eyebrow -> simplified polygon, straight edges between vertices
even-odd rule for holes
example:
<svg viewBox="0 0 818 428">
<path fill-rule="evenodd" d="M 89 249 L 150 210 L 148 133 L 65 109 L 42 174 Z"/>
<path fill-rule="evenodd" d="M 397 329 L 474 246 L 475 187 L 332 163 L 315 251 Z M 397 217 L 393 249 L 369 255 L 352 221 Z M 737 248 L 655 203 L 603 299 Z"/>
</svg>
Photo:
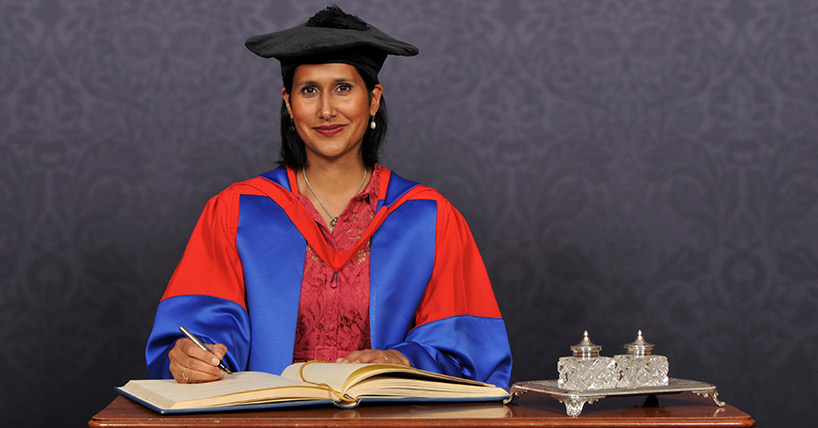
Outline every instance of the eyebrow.
<svg viewBox="0 0 818 428">
<path fill-rule="evenodd" d="M 350 77 L 342 77 L 334 79 L 334 83 L 349 83 L 353 82 L 354 79 Z M 314 85 L 318 85 L 318 82 L 314 80 L 307 80 L 305 81 L 296 83 L 295 86 Z"/>
</svg>

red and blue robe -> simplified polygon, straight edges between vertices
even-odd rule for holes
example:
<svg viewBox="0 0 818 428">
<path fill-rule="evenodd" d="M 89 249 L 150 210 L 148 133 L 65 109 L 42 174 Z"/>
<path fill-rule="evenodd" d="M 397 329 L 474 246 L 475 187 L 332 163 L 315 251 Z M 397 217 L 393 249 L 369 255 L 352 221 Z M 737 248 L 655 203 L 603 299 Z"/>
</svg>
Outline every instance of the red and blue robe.
<svg viewBox="0 0 818 428">
<path fill-rule="evenodd" d="M 146 348 L 148 375 L 155 378 L 170 378 L 168 352 L 181 336 L 178 328 L 181 324 L 208 343 L 222 343 L 228 348 L 224 361 L 234 370 L 251 370 L 279 373 L 292 362 L 306 247 L 310 245 L 326 264 L 336 271 L 340 269 L 370 240 L 370 333 L 372 349 L 392 349 L 402 352 L 415 368 L 507 386 L 510 378 L 512 361 L 506 330 L 476 243 L 462 215 L 434 189 L 405 179 L 384 168 L 381 175 L 378 208 L 374 218 L 356 247 L 336 252 L 327 245 L 316 222 L 289 189 L 297 183 L 292 169 L 279 168 L 246 181 L 234 184 L 209 201 L 194 230 L 184 254 L 157 309 L 154 326 Z"/>
</svg>

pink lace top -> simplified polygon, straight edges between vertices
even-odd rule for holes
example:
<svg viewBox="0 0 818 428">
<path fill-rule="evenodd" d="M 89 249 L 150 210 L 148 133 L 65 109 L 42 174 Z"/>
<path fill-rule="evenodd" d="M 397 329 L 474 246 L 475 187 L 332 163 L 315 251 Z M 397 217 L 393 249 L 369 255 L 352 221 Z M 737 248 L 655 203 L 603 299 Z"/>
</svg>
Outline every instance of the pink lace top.
<svg viewBox="0 0 818 428">
<path fill-rule="evenodd" d="M 370 248 L 367 242 L 350 262 L 338 272 L 334 272 L 315 253 L 311 246 L 307 246 L 293 356 L 293 362 L 316 360 L 334 361 L 355 350 L 370 348 L 369 309 Z M 327 243 L 336 251 L 345 250 L 355 245 L 374 217 L 377 206 L 381 165 L 376 165 L 368 184 L 362 192 L 351 199 L 346 209 L 340 216 L 332 233 L 326 226 L 316 208 L 306 196 L 300 195 L 299 199 L 318 224 Z"/>
</svg>

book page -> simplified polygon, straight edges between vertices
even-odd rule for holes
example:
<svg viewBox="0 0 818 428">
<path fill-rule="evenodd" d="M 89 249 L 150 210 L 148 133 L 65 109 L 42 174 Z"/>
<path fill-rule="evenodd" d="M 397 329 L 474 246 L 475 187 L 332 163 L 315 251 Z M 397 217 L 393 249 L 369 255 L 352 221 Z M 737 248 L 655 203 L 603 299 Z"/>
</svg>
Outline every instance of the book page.
<svg viewBox="0 0 818 428">
<path fill-rule="evenodd" d="M 396 377 L 406 378 L 410 377 L 415 378 L 421 378 L 426 380 L 456 384 L 465 384 L 481 386 L 488 386 L 485 383 L 468 379 L 462 378 L 436 373 L 401 365 L 387 364 L 361 364 L 361 367 L 354 371 L 348 378 L 345 384 L 345 390 L 360 383 L 365 380 L 383 374 L 390 374 Z"/>
<path fill-rule="evenodd" d="M 508 392 L 501 388 L 489 385 L 479 385 L 444 382 L 437 380 L 426 379 L 411 377 L 398 377 L 376 376 L 365 379 L 349 388 L 346 392 L 352 396 L 362 397 L 425 398 L 454 399 L 471 398 L 494 398 L 503 399 L 508 397 Z"/>
<path fill-rule="evenodd" d="M 326 384 L 337 391 L 343 392 L 346 381 L 355 371 L 374 364 L 335 363 L 323 362 L 312 362 L 310 363 L 296 363 L 286 368 L 282 373 L 283 377 L 297 381 L 302 381 L 301 366 L 308 365 L 304 368 L 303 375 L 303 381 L 316 384 Z"/>
<path fill-rule="evenodd" d="M 136 393 L 138 390 L 140 397 L 146 390 L 173 402 L 187 401 L 233 394 L 249 391 L 294 386 L 304 387 L 305 383 L 268 373 L 246 371 L 248 372 L 237 372 L 227 375 L 224 379 L 212 382 L 193 384 L 181 384 L 171 379 L 134 380 L 129 382 L 122 388 L 127 391 Z"/>
<path fill-rule="evenodd" d="M 293 364 L 284 370 L 282 376 L 296 380 L 303 380 L 309 383 L 325 384 L 340 392 L 346 392 L 354 388 L 357 392 L 352 396 L 363 395 L 376 390 L 367 390 L 363 385 L 387 382 L 390 388 L 404 386 L 408 396 L 419 390 L 440 390 L 468 392 L 483 394 L 496 388 L 481 382 L 443 375 L 401 365 L 391 364 L 367 364 L 316 362 Z M 369 379 L 379 375 L 387 375 L 390 379 Z M 359 383 L 361 387 L 355 388 Z M 493 394 L 499 393 L 495 390 Z M 427 396 L 422 394 L 418 396 Z"/>
</svg>

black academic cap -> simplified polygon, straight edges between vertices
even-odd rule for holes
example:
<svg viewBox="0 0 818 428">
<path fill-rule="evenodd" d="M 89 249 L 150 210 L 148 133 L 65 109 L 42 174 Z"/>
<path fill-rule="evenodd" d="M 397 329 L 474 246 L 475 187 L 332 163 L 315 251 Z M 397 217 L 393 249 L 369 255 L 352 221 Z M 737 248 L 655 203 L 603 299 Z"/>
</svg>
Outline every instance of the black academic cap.
<svg viewBox="0 0 818 428">
<path fill-rule="evenodd" d="M 300 64 L 314 64 L 338 62 L 353 65 L 377 82 L 377 75 L 388 55 L 414 56 L 419 52 L 415 46 L 398 40 L 386 34 L 355 16 L 346 14 L 336 6 L 331 6 L 319 12 L 304 24 L 281 31 L 249 37 L 245 43 L 247 48 L 261 57 L 268 58 L 274 57 L 281 62 L 282 75 L 283 79 Z"/>
</svg>

